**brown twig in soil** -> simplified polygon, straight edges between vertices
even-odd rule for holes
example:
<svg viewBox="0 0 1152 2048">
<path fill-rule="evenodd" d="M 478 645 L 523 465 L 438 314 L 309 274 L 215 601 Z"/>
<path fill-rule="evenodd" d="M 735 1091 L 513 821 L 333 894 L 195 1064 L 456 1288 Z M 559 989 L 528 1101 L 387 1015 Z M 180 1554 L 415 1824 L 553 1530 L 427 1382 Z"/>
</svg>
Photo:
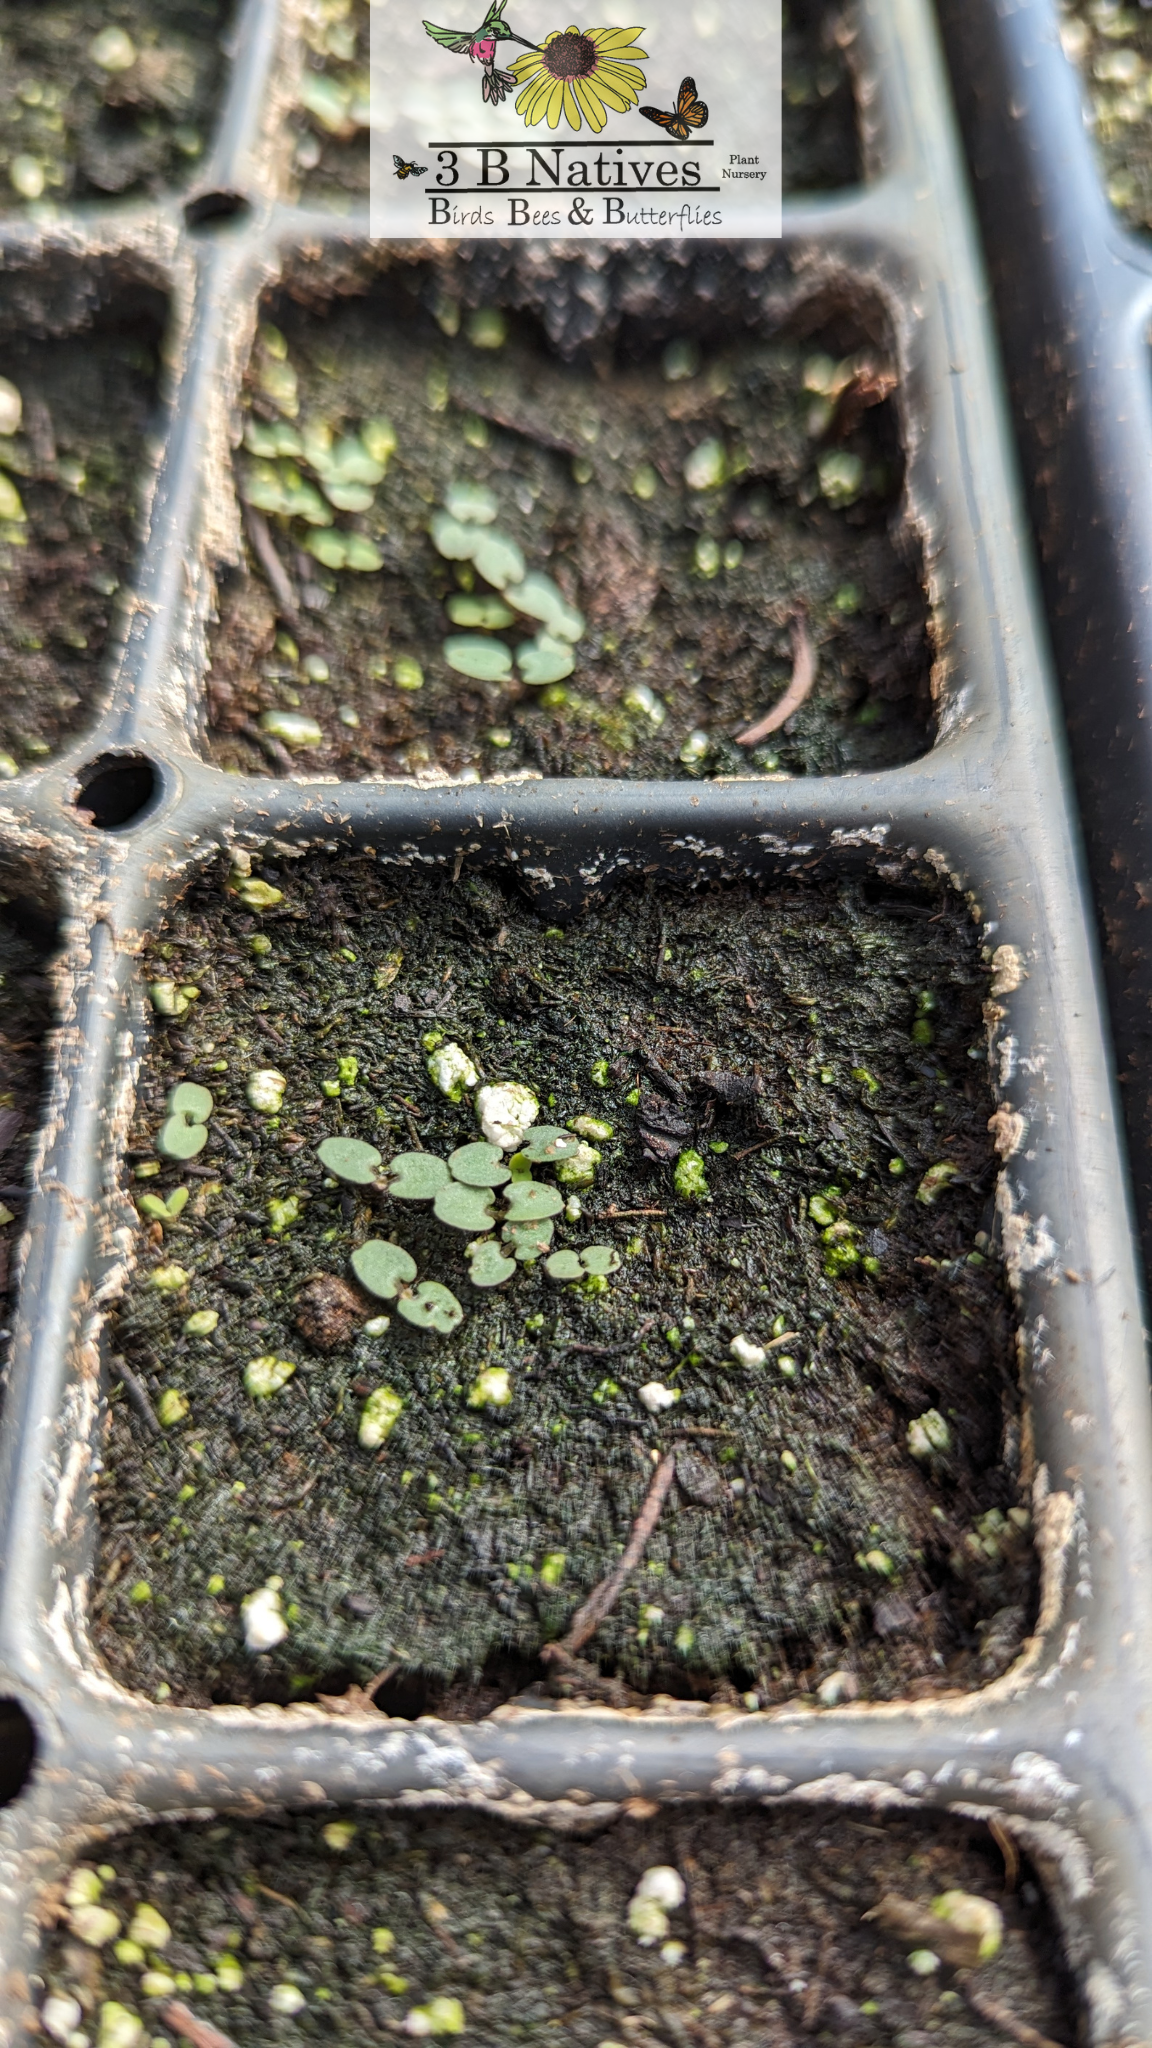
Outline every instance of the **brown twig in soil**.
<svg viewBox="0 0 1152 2048">
<path fill-rule="evenodd" d="M 180 2001 L 170 2001 L 162 2010 L 161 2016 L 165 2024 L 197 2048 L 237 2048 L 234 2040 L 210 2023 L 201 2019 Z"/>
<path fill-rule="evenodd" d="M 778 1142 L 778 1136 L 766 1139 L 743 1149 L 733 1156 L 733 1161 L 739 1161 L 766 1147 Z"/>
<path fill-rule="evenodd" d="M 279 1031 L 261 1015 L 257 1013 L 250 1013 L 251 1019 L 257 1029 L 270 1039 L 281 1049 L 287 1049 L 287 1042 Z"/>
<path fill-rule="evenodd" d="M 958 1977 L 957 1987 L 968 2006 L 977 2016 L 1024 2048 L 1060 2048 L 1058 2044 L 1028 2023 L 1020 2020 L 1005 2006 Z"/>
<path fill-rule="evenodd" d="M 791 624 L 791 639 L 793 658 L 792 677 L 783 695 L 766 715 L 736 736 L 737 743 L 743 746 L 755 745 L 781 727 L 800 707 L 811 692 L 817 676 L 817 662 L 815 646 L 805 614 L 798 610 L 793 616 Z"/>
<path fill-rule="evenodd" d="M 114 1368 L 121 1380 L 130 1404 L 152 1436 L 162 1436 L 162 1430 L 144 1385 L 139 1379 L 119 1358 Z"/>
<path fill-rule="evenodd" d="M 379 1671 L 365 1686 L 351 1685 L 343 1695 L 336 1696 L 317 1694 L 318 1702 L 330 1712 L 342 1715 L 350 1715 L 368 1712 L 374 1708 L 376 1692 L 401 1668 L 397 1662 Z"/>
<path fill-rule="evenodd" d="M 664 1217 L 668 1212 L 661 1208 L 641 1208 L 622 1210 L 611 1205 L 607 1210 L 591 1213 L 588 1220 L 593 1221 L 655 1216 Z"/>
<path fill-rule="evenodd" d="M 989 1818 L 989 1829 L 1003 1857 L 1005 1866 L 1005 1892 L 1015 1891 L 1020 1867 L 1020 1860 L 1016 1845 L 1010 1833 L 994 1815 Z"/>
<path fill-rule="evenodd" d="M 649 1318 L 637 1328 L 630 1339 L 624 1342 L 609 1345 L 587 1344 L 576 1342 L 560 1342 L 554 1347 L 559 1350 L 568 1350 L 591 1355 L 610 1355 L 631 1351 L 639 1341 L 654 1326 L 655 1318 Z"/>
<path fill-rule="evenodd" d="M 289 575 L 279 555 L 266 520 L 256 509 L 247 504 L 244 509 L 245 524 L 249 540 L 262 568 L 286 623 L 299 626 L 299 603 Z"/>
<path fill-rule="evenodd" d="M 628 1579 L 640 1563 L 648 1541 L 653 1533 L 675 1476 L 676 1454 L 670 1450 L 660 1461 L 624 1551 L 616 1567 L 600 1584 L 577 1611 L 566 1635 L 557 1643 L 544 1646 L 540 1654 L 545 1661 L 559 1656 L 561 1660 L 575 1656 L 590 1640 L 613 1607 Z"/>
</svg>

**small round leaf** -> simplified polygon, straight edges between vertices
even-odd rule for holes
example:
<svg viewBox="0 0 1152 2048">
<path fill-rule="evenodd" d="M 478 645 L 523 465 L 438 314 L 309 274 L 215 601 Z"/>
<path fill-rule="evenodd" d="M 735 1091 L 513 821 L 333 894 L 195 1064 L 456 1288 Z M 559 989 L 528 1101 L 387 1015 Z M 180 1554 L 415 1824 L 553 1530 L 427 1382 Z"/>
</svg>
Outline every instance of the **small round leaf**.
<svg viewBox="0 0 1152 2048">
<path fill-rule="evenodd" d="M 574 672 L 575 663 L 570 645 L 546 633 L 542 633 L 533 641 L 520 644 L 516 651 L 516 659 L 522 679 L 530 686 L 543 686 L 562 681 Z"/>
<path fill-rule="evenodd" d="M 480 575 L 488 582 L 499 588 L 515 583 L 522 583 L 525 573 L 525 564 L 522 552 L 512 538 L 493 528 L 483 531 L 471 550 L 471 557 Z"/>
<path fill-rule="evenodd" d="M 621 1263 L 620 1253 L 613 1247 L 608 1245 L 592 1245 L 584 1249 L 580 1255 L 580 1260 L 585 1272 L 592 1275 L 605 1276 L 619 1270 Z"/>
<path fill-rule="evenodd" d="M 375 1147 L 362 1141 L 343 1137 L 328 1137 L 317 1147 L 317 1155 L 321 1163 L 333 1177 L 353 1185 L 371 1186 L 376 1179 L 382 1156 Z"/>
<path fill-rule="evenodd" d="M 504 1225 L 502 1235 L 503 1242 L 513 1248 L 514 1256 L 519 1262 L 532 1262 L 547 1252 L 552 1240 L 554 1226 L 551 1220 L 540 1222 L 509 1222 Z"/>
<path fill-rule="evenodd" d="M 564 1249 L 553 1253 L 545 1262 L 545 1271 L 552 1280 L 559 1282 L 578 1281 L 584 1277 L 584 1271 L 578 1254 L 571 1250 Z"/>
<path fill-rule="evenodd" d="M 166 1158 L 178 1161 L 191 1160 L 201 1152 L 207 1143 L 208 1131 L 204 1123 L 191 1123 L 182 1114 L 167 1117 L 156 1138 L 156 1149 Z"/>
<path fill-rule="evenodd" d="M 437 1192 L 450 1184 L 451 1176 L 447 1163 L 437 1155 L 424 1152 L 410 1152 L 395 1156 L 388 1170 L 389 1174 L 388 1192 L 397 1199 L 418 1201 L 431 1200 Z"/>
<path fill-rule="evenodd" d="M 564 1205 L 564 1198 L 557 1189 L 529 1180 L 513 1180 L 506 1192 L 508 1222 L 539 1222 L 560 1212 Z"/>
<path fill-rule="evenodd" d="M 183 1116 L 193 1123 L 204 1123 L 211 1117 L 214 1106 L 213 1097 L 209 1089 L 199 1084 L 184 1082 L 173 1087 L 168 1096 L 167 1108 L 170 1115 Z"/>
<path fill-rule="evenodd" d="M 504 1255 L 493 1240 L 484 1240 L 469 1259 L 469 1275 L 473 1286 L 487 1288 L 499 1286 L 509 1279 L 515 1272 L 515 1260 Z"/>
<path fill-rule="evenodd" d="M 465 1231 L 472 1235 L 480 1234 L 493 1229 L 492 1194 L 489 1190 L 467 1187 L 454 1182 L 437 1191 L 434 1202 L 434 1213 L 438 1220 L 452 1228 Z"/>
<path fill-rule="evenodd" d="M 421 1284 L 413 1293 L 399 1297 L 398 1312 L 409 1322 L 420 1328 L 444 1335 L 450 1334 L 463 1320 L 464 1312 L 459 1302 L 448 1288 L 437 1282 L 429 1281 Z"/>
<path fill-rule="evenodd" d="M 394 1300 L 401 1285 L 406 1285 L 415 1280 L 418 1269 L 410 1254 L 402 1248 L 387 1241 L 368 1240 L 353 1251 L 350 1262 L 355 1277 L 368 1292 L 383 1300 Z"/>
<path fill-rule="evenodd" d="M 558 1127 L 539 1125 L 531 1128 L 525 1135 L 522 1148 L 523 1156 L 534 1164 L 559 1162 L 571 1157 L 578 1151 L 580 1142 L 578 1137 Z"/>
<path fill-rule="evenodd" d="M 460 1147 L 450 1155 L 448 1162 L 452 1175 L 457 1182 L 472 1188 L 495 1188 L 503 1186 L 511 1176 L 508 1167 L 504 1164 L 502 1148 L 484 1141 L 476 1141 Z"/>
</svg>

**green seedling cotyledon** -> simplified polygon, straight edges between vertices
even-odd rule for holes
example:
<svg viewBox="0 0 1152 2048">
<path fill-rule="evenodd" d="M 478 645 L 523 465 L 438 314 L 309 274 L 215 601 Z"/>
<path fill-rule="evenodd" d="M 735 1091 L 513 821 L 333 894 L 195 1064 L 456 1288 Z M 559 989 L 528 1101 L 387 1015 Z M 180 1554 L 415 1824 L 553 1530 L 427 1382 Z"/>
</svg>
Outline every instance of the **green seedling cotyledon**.
<svg viewBox="0 0 1152 2048">
<path fill-rule="evenodd" d="M 207 1124 L 213 1112 L 214 1104 L 212 1094 L 207 1088 L 195 1083 L 181 1082 L 172 1089 L 167 1100 L 168 1114 L 156 1138 L 156 1149 L 165 1159 L 184 1162 L 197 1157 L 205 1148 L 208 1138 Z"/>
</svg>

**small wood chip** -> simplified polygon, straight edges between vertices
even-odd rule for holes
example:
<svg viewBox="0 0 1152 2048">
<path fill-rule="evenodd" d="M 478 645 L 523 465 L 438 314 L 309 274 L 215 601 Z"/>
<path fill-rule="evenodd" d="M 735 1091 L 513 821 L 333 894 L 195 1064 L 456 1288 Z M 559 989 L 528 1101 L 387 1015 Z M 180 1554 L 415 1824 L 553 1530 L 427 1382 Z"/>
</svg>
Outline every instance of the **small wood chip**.
<svg viewBox="0 0 1152 2048">
<path fill-rule="evenodd" d="M 198 2017 L 181 2001 L 170 2001 L 162 2010 L 161 2016 L 167 2025 L 197 2048 L 238 2048 L 233 2038 L 225 2034 L 211 2023 Z"/>
</svg>

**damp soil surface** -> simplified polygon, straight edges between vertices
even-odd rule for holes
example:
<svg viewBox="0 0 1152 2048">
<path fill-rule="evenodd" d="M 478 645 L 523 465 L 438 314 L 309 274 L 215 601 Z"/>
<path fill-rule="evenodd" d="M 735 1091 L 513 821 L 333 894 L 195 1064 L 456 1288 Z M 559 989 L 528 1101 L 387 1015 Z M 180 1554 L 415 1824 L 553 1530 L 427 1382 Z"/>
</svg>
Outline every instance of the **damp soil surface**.
<svg viewBox="0 0 1152 2048">
<path fill-rule="evenodd" d="M 308 55 L 298 106 L 292 118 L 296 135 L 293 162 L 297 190 L 304 203 L 318 203 L 344 210 L 367 199 L 369 188 L 369 149 L 367 125 L 370 11 L 364 0 L 330 0 L 305 12 L 303 32 Z M 853 38 L 849 12 L 820 0 L 789 0 L 783 11 L 783 189 L 798 192 L 839 189 L 856 183 L 861 173 L 854 90 L 847 57 Z"/>
<path fill-rule="evenodd" d="M 154 1962 L 187 2009 L 242 2048 L 279 2040 L 357 2042 L 404 2035 L 408 2014 L 427 2012 L 435 1999 L 460 2002 L 465 2039 L 478 2044 L 572 2042 L 575 2048 L 607 2048 L 621 2041 L 717 2047 L 845 2040 L 980 2048 L 1014 2038 L 1069 2043 L 1077 2039 L 1074 1997 L 1045 1901 L 1028 1867 L 1006 1891 L 1002 1858 L 982 1828 L 946 1819 L 934 1824 L 752 1809 L 621 1818 L 582 1841 L 540 1827 L 458 1815 L 404 1815 L 350 1808 L 347 1813 L 264 1822 L 161 1826 L 106 1842 L 83 1868 L 91 1885 L 97 1853 L 109 1859 L 101 1900 L 127 1925 L 142 1902 L 164 1916 L 172 1935 Z M 71 1939 L 64 1924 L 49 1936 L 42 1974 L 51 1995 L 77 1998 L 91 2019 L 112 1999 L 170 2035 L 163 2010 L 172 1991 L 141 1995 L 142 1969 Z M 947 1963 L 919 1977 L 906 1959 L 940 1937 L 931 1902 L 950 1890 L 989 1903 L 1004 1919 L 999 1954 L 973 1970 Z M 669 1913 L 668 1940 L 642 1947 L 628 1925 L 629 1901 L 647 1869 L 678 1872 L 685 1903 Z M 890 1927 L 904 1908 L 903 1939 Z"/>
<path fill-rule="evenodd" d="M 770 340 L 738 317 L 691 332 L 688 306 L 748 288 L 739 260 L 727 259 L 725 279 L 677 271 L 662 255 L 649 264 L 686 303 L 683 326 L 659 303 L 653 320 L 617 320 L 616 338 L 566 356 L 546 338 L 551 316 L 501 310 L 533 285 L 533 263 L 479 247 L 463 266 L 399 266 L 362 296 L 305 308 L 286 296 L 273 303 L 248 370 L 238 483 L 249 504 L 246 564 L 222 584 L 208 680 L 209 750 L 220 766 L 245 772 L 485 778 L 495 773 L 644 777 L 860 772 L 915 758 L 932 742 L 931 641 L 916 559 L 898 512 L 903 468 L 890 359 L 853 319 Z M 467 615 L 501 594 L 471 560 L 447 559 L 431 538 L 443 509 L 480 488 L 489 525 L 470 524 L 466 542 L 504 536 L 531 579 L 545 577 L 576 612 L 571 657 L 553 674 L 531 674 L 522 653 L 543 614 Z M 592 301 L 644 289 L 618 266 L 609 281 L 567 258 L 553 265 L 566 347 Z M 780 727 L 743 742 L 783 698 L 797 669 L 797 630 L 810 644 L 815 681 Z M 326 498 L 324 442 L 358 462 L 376 450 L 375 480 Z M 451 648 L 464 634 L 496 665 L 488 672 L 454 665 Z M 315 559 L 349 543 L 364 551 L 362 569 Z M 486 275 L 498 292 L 504 263 L 503 302 L 475 305 Z"/>
<path fill-rule="evenodd" d="M 0 375 L 16 388 L 23 403 L 19 431 L 0 440 L 0 512 L 22 510 L 24 518 L 0 518 L 0 773 L 8 777 L 54 753 L 94 716 L 119 592 L 130 577 L 137 542 L 142 490 L 156 418 L 161 325 L 152 299 L 107 310 L 88 330 L 64 336 L 0 333 Z"/>
<path fill-rule="evenodd" d="M 210 144 L 214 111 L 228 68 L 221 43 L 234 13 L 232 0 L 41 0 L 0 0 L 0 210 L 51 209 L 72 202 L 152 195 L 189 179 Z"/>
<path fill-rule="evenodd" d="M 1025 1629 L 1033 1576 L 1005 1295 L 988 1239 L 994 1178 L 980 1009 L 986 980 L 964 912 L 950 899 L 857 882 L 685 894 L 623 890 L 561 934 L 487 876 L 427 880 L 359 858 L 310 857 L 262 871 L 281 903 L 247 912 L 214 870 L 197 880 L 141 964 L 145 982 L 200 988 L 183 1020 L 158 1026 L 144 1065 L 130 1142 L 128 1190 L 150 1202 L 190 1189 L 183 1213 L 141 1234 L 137 1275 L 115 1321 L 94 1617 L 101 1653 L 127 1686 L 193 1702 L 297 1698 L 389 1671 L 379 1702 L 397 1712 L 481 1713 L 543 1672 L 536 1659 L 616 1564 L 664 1454 L 675 1451 L 676 1479 L 642 1557 L 581 1658 L 553 1688 L 619 1700 L 650 1693 L 765 1702 L 821 1688 L 825 1700 L 975 1686 L 1007 1666 Z M 578 1221 L 560 1215 L 552 1250 L 609 1244 L 623 1261 L 610 1279 L 558 1286 L 535 1263 L 494 1291 L 470 1284 L 462 1235 L 415 1203 L 336 1186 L 315 1157 L 323 1137 L 344 1132 L 392 1155 L 421 1147 L 444 1156 L 478 1133 L 469 1103 L 451 1104 L 428 1077 L 425 1036 L 461 1045 L 488 1079 L 528 1083 L 555 1124 L 590 1115 L 613 1126 Z M 357 1245 L 392 1236 L 465 1307 L 454 1335 L 423 1333 L 346 1285 Z M 154 1145 L 170 1087 L 184 1077 L 212 1090 L 208 1144 L 189 1172 L 157 1161 Z M 272 1579 L 288 1633 L 270 1652 L 246 1652 L 240 1602 Z M 385 1387 L 404 1405 L 380 1450 L 357 1439 L 366 1398 Z M 279 1117 L 248 1107 L 248 1077 L 270 1067 L 287 1080 Z M 251 1359 L 290 1361 L 295 1374 L 268 1399 L 245 1391 Z M 911 1455 L 908 1424 L 934 1408 L 946 1427 L 939 1450 Z M 681 1150 L 702 1159 L 706 1188 L 676 1192 Z M 481 1373 L 508 1373 L 507 1402 L 484 1405 Z M 208 1309 L 220 1318 L 210 1335 L 189 1334 L 186 1319 Z M 653 1413 L 640 1393 L 654 1386 L 680 1398 Z M 734 1337 L 766 1354 L 733 1356 Z"/>
<path fill-rule="evenodd" d="M 17 1246 L 25 1218 L 27 1198 L 26 1169 L 40 1123 L 45 1040 L 52 1021 L 51 989 L 46 967 L 53 937 L 48 922 L 26 904 L 0 893 L 0 1370 L 7 1361 L 10 1317 L 15 1306 Z"/>
<path fill-rule="evenodd" d="M 1142 8 L 1109 4 L 1109 0 L 1063 0 L 1060 35 L 1067 55 L 1081 70 L 1091 111 L 1094 139 L 1109 198 L 1133 228 L 1152 229 L 1152 16 Z"/>
</svg>

